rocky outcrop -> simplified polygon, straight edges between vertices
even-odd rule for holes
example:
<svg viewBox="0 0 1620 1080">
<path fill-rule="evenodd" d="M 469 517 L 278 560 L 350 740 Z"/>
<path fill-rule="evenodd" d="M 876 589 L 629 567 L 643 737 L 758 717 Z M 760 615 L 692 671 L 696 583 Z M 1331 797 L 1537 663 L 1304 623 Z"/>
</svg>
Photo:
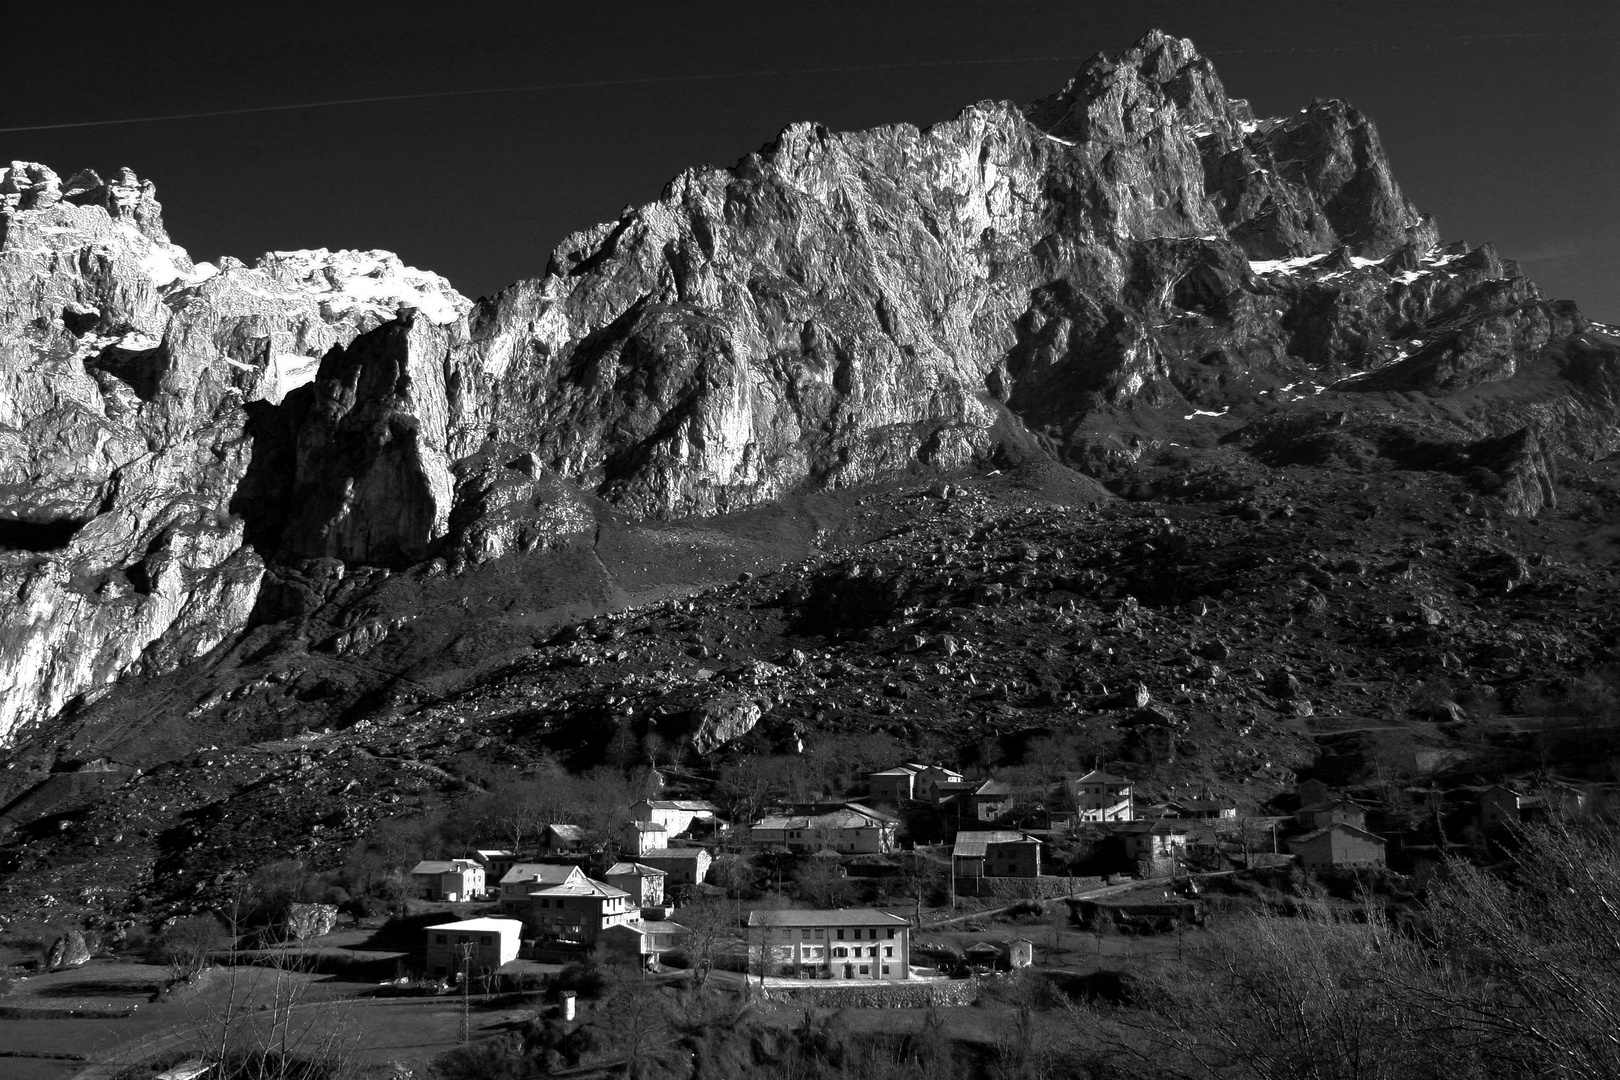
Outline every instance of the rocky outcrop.
<svg viewBox="0 0 1620 1080">
<path fill-rule="evenodd" d="M 49 950 L 47 958 L 47 970 L 55 971 L 81 967 L 91 959 L 92 950 L 83 931 L 72 930 L 54 941 Z"/>
<path fill-rule="evenodd" d="M 124 172 L 110 183 L 84 172 L 64 185 L 47 168 L 15 164 L 0 177 L 0 296 L 0 557 L 0 580 L 14 600 L 0 609 L 0 739 L 75 702 L 96 696 L 132 667 L 165 668 L 200 656 L 245 625 L 255 603 L 264 558 L 248 531 L 259 524 L 246 478 L 274 452 L 258 432 L 274 425 L 284 397 L 313 380 L 320 356 L 391 320 L 403 303 L 455 324 L 470 305 L 436 277 L 405 269 L 391 254 L 322 251 L 279 253 L 250 267 L 235 260 L 196 264 L 165 236 L 153 187 Z"/>
<path fill-rule="evenodd" d="M 1048 456 L 1114 481 L 1184 424 L 1208 426 L 1270 454 L 1407 451 L 1415 438 L 1401 426 L 1419 399 L 1447 397 L 1446 421 L 1423 436 L 1457 463 L 1478 443 L 1510 509 L 1534 513 L 1557 457 L 1602 454 L 1615 444 L 1617 348 L 1568 305 L 1549 301 L 1491 248 L 1437 247 L 1436 227 L 1401 194 L 1371 122 L 1344 102 L 1318 101 L 1290 117 L 1257 120 L 1188 42 L 1154 32 L 1117 58 L 1090 60 L 1060 92 L 1026 107 L 984 102 L 926 130 L 905 125 L 841 134 L 799 123 L 732 168 L 683 172 L 654 201 L 562 242 L 543 274 L 476 305 L 384 252 L 304 251 L 197 264 L 166 238 L 153 186 L 124 171 L 111 181 L 14 162 L 0 181 L 0 545 L 0 576 L 18 600 L 0 613 L 0 740 L 139 667 L 168 667 L 203 655 L 255 618 L 274 618 L 332 564 L 400 568 L 442 556 L 450 567 L 588 540 L 601 508 L 650 517 L 713 514 L 894 475 Z M 267 561 L 276 567 L 274 595 L 259 595 Z"/>
<path fill-rule="evenodd" d="M 284 917 L 285 934 L 291 940 L 301 942 L 330 934 L 337 924 L 338 910 L 335 905 L 320 903 L 294 903 L 289 905 Z"/>
</svg>

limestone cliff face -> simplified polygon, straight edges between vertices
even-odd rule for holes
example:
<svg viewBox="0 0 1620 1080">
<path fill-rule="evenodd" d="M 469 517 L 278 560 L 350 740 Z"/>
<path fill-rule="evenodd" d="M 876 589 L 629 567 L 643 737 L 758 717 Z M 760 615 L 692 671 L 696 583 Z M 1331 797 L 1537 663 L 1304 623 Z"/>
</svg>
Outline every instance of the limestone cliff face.
<svg viewBox="0 0 1620 1080">
<path fill-rule="evenodd" d="M 264 567 L 260 553 L 244 541 L 243 483 L 258 454 L 255 433 L 290 393 L 311 380 L 324 353 L 394 319 L 400 302 L 412 302 L 456 324 L 470 305 L 439 278 L 409 271 L 386 253 L 296 252 L 265 257 L 258 265 L 194 263 L 166 238 L 153 187 L 125 172 L 108 184 L 85 172 L 65 184 L 43 166 L 14 163 L 0 179 L 0 296 L 0 578 L 12 601 L 0 607 L 0 741 L 21 724 L 51 716 L 73 701 L 98 694 L 134 665 L 171 666 L 202 654 L 246 624 Z"/>
<path fill-rule="evenodd" d="M 443 281 L 381 252 L 283 251 L 250 265 L 194 263 L 165 236 L 154 188 L 125 171 L 111 181 L 14 162 L 0 178 L 0 573 L 16 600 L 0 611 L 0 741 L 140 664 L 169 666 L 202 655 L 249 620 L 266 560 L 292 567 L 332 560 L 398 568 L 441 556 L 452 564 L 568 542 L 593 530 L 592 496 L 639 516 L 711 515 L 797 492 L 1039 451 L 1111 478 L 1190 422 L 1281 452 L 1269 417 L 1327 408 L 1394 425 L 1417 397 L 1450 397 L 1452 458 L 1498 471 L 1509 507 L 1533 513 L 1557 457 L 1607 452 L 1615 443 L 1617 346 L 1567 304 L 1550 302 L 1492 249 L 1439 248 L 1435 227 L 1402 196 L 1371 123 L 1343 102 L 1316 102 L 1291 117 L 1257 120 L 1188 42 L 1154 33 L 1117 58 L 1091 60 L 1060 92 L 1026 107 L 981 102 L 942 124 L 842 134 L 799 123 L 733 168 L 687 171 L 652 202 L 562 242 L 544 273 L 474 307 Z"/>
</svg>

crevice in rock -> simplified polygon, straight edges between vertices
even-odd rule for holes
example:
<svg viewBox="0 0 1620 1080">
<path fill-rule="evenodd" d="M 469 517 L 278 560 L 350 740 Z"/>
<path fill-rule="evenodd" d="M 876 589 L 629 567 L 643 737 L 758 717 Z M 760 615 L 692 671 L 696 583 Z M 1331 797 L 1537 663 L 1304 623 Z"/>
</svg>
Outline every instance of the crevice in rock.
<svg viewBox="0 0 1620 1080">
<path fill-rule="evenodd" d="M 0 550 L 42 552 L 56 551 L 65 548 L 90 518 L 58 518 L 41 521 L 0 517 Z"/>
</svg>

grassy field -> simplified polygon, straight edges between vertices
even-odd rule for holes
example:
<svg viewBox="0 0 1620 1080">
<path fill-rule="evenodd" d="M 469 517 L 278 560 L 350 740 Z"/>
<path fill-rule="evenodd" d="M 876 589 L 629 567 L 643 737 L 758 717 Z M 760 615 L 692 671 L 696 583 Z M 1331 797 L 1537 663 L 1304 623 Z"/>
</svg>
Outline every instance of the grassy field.
<svg viewBox="0 0 1620 1080">
<path fill-rule="evenodd" d="M 459 998 L 370 999 L 375 982 L 263 967 L 214 968 L 160 1000 L 151 1000 L 172 976 L 168 967 L 134 961 L 97 959 L 79 968 L 21 979 L 0 1003 L 11 1014 L 0 1019 L 0 1074 L 8 1080 L 65 1080 L 69 1077 L 108 1077 L 125 1066 L 184 1049 L 218 1030 L 221 1016 L 233 1008 L 264 1037 L 279 1020 L 295 1040 L 310 1044 L 337 1039 L 362 1062 L 425 1061 L 460 1043 L 462 1014 Z M 473 1039 L 488 1037 L 512 1025 L 527 1011 L 522 1008 L 485 1009 L 474 999 L 469 1027 Z M 336 939 L 317 943 L 335 953 L 358 942 Z M 68 1010 L 92 1010 L 102 1016 L 93 1019 L 65 1017 Z M 56 1054 L 74 1054 L 77 1059 L 27 1056 Z"/>
</svg>

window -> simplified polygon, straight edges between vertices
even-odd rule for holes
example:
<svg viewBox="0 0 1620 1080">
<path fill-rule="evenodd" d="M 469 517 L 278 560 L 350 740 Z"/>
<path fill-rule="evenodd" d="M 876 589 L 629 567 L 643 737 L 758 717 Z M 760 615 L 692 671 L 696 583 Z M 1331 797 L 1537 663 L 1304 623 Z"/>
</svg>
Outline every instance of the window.
<svg viewBox="0 0 1620 1080">
<path fill-rule="evenodd" d="M 895 932 L 896 932 L 894 928 L 887 928 L 887 938 L 892 940 L 895 936 Z"/>
<path fill-rule="evenodd" d="M 831 954 L 835 957 L 843 957 L 847 956 L 847 950 L 843 947 L 834 947 Z"/>
<path fill-rule="evenodd" d="M 868 975 L 870 972 L 870 965 L 862 964 L 859 970 L 861 975 Z"/>
<path fill-rule="evenodd" d="M 890 965 L 882 965 L 882 974 L 886 976 L 890 974 Z"/>
<path fill-rule="evenodd" d="M 824 937 L 825 931 L 822 929 L 814 929 L 814 938 L 821 941 Z"/>
<path fill-rule="evenodd" d="M 447 943 L 447 934 L 440 933 L 435 935 L 436 944 L 442 945 Z"/>
<path fill-rule="evenodd" d="M 893 946 L 885 946 L 884 949 L 883 954 L 885 958 L 893 958 Z"/>
<path fill-rule="evenodd" d="M 845 929 L 838 929 L 836 932 L 836 936 L 838 940 L 845 940 Z"/>
<path fill-rule="evenodd" d="M 876 958 L 878 950 L 876 946 L 870 946 L 867 951 L 867 956 Z"/>
</svg>

